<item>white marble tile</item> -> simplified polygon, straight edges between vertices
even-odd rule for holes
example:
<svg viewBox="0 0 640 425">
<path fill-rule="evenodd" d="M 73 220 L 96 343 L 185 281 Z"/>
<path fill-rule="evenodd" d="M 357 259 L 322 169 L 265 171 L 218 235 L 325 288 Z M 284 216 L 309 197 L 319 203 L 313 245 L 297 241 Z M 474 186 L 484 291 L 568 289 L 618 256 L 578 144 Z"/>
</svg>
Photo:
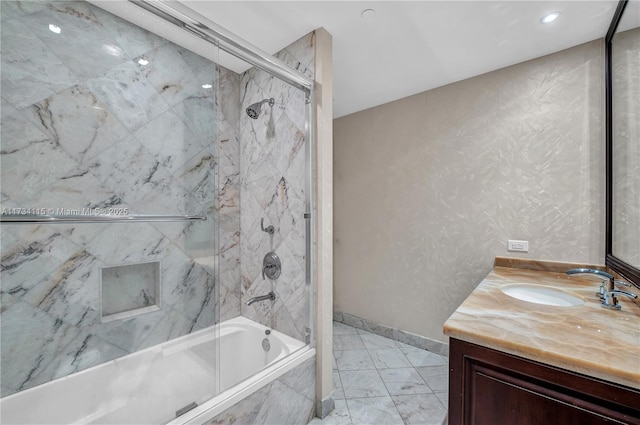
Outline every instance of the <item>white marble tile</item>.
<svg viewBox="0 0 640 425">
<path fill-rule="evenodd" d="M 120 121 L 129 131 L 134 131 L 169 109 L 169 106 L 156 91 L 152 85 L 137 68 L 134 63 L 128 62 L 113 68 L 101 75 L 84 82 L 96 96 Z"/>
<path fill-rule="evenodd" d="M 65 347 L 80 333 L 78 329 L 48 315 L 24 302 L 16 301 L 3 311 L 0 336 L 2 349 L 2 363 L 11 367 L 2 367 L 0 372 L 4 388 L 8 388 L 12 393 L 26 389 L 50 380 L 52 376 L 44 376 L 42 372 L 52 359 L 61 354 Z M 3 300 L 7 299 L 5 294 Z M 5 396 L 10 394 L 1 394 Z"/>
<path fill-rule="evenodd" d="M 174 106 L 183 101 L 201 89 L 201 85 L 205 83 L 211 83 L 211 79 L 202 83 L 194 74 L 174 45 L 164 45 L 153 50 L 147 52 L 142 56 L 148 63 L 143 65 L 138 62 L 139 58 L 133 59 L 142 74 L 146 77 L 156 90 L 170 106 Z"/>
<path fill-rule="evenodd" d="M 175 171 L 173 175 L 176 181 L 200 203 L 205 208 L 214 204 L 218 181 L 217 181 L 215 173 L 216 160 L 212 149 L 203 149 L 190 159 L 185 162 L 182 166 Z"/>
<path fill-rule="evenodd" d="M 58 233 L 50 226 L 18 226 L 3 226 L 1 239 L 2 255 L 1 259 L 2 267 L 2 273 L 0 283 L 3 292 L 20 297 L 28 293 L 54 270 L 55 270 L 81 249 L 81 248 Z"/>
<path fill-rule="evenodd" d="M 27 207 L 23 203 L 40 195 L 43 189 L 63 179 L 78 174 L 78 165 L 71 157 L 58 146 L 52 143 L 29 144 L 23 148 L 0 156 L 0 165 L 2 169 L 2 189 L 3 193 L 22 206 Z M 41 206 L 27 205 L 34 208 Z"/>
<path fill-rule="evenodd" d="M 99 268 L 104 265 L 84 249 L 81 249 L 71 255 L 63 264 L 52 270 L 48 276 L 42 280 L 23 296 L 24 300 L 52 317 L 77 327 L 84 329 L 99 322 Z"/>
<path fill-rule="evenodd" d="M 77 85 L 36 103 L 27 109 L 29 120 L 52 140 L 59 144 L 67 153 L 79 163 L 91 158 L 103 150 L 111 146 L 127 136 L 127 131 L 111 112 L 104 106 L 88 88 L 82 85 Z"/>
<path fill-rule="evenodd" d="M 377 370 L 355 370 L 353 371 L 341 371 L 339 372 L 344 391 L 345 397 L 347 399 L 363 397 L 374 397 L 388 395 L 388 392 Z"/>
<path fill-rule="evenodd" d="M 339 372 L 336 370 L 332 370 L 332 386 L 331 397 L 337 400 L 341 399 L 345 399 L 344 389 L 343 388 L 342 383 Z"/>
<path fill-rule="evenodd" d="M 293 425 L 302 424 L 308 422 L 310 410 L 314 404 L 314 402 L 305 398 L 305 397 L 289 388 L 278 380 L 272 383 L 271 389 L 268 394 L 263 405 L 257 415 L 254 423 L 267 425 L 272 424 Z"/>
<path fill-rule="evenodd" d="M 353 425 L 405 425 L 397 410 L 391 397 L 386 396 L 384 397 L 377 397 L 363 398 L 347 399 L 347 403 Z"/>
<path fill-rule="evenodd" d="M 358 330 L 357 329 L 339 322 L 334 321 L 333 324 L 333 335 L 358 334 Z"/>
<path fill-rule="evenodd" d="M 300 314 L 291 313 L 288 306 L 283 302 L 273 316 L 271 321 L 273 328 L 274 328 L 300 341 L 304 341 L 306 321 L 304 316 L 300 316 Z M 263 320 L 268 321 L 269 317 L 264 317 Z"/>
<path fill-rule="evenodd" d="M 77 2 L 51 2 L 48 8 L 40 12 L 28 15 L 22 18 L 28 28 L 52 50 L 59 59 L 81 79 L 91 78 L 120 64 L 128 59 L 124 51 L 116 39 L 96 17 L 92 11 L 95 7 L 88 3 L 79 1 Z M 52 24 L 56 25 L 62 30 L 58 33 L 52 32 L 48 26 Z"/>
<path fill-rule="evenodd" d="M 1 123 L 0 152 L 2 155 L 14 153 L 16 151 L 24 148 L 32 144 L 49 143 L 55 143 L 55 139 L 52 139 L 35 125 L 28 120 L 26 110 L 18 111 L 3 100 L 1 109 Z"/>
<path fill-rule="evenodd" d="M 446 365 L 447 363 L 444 357 L 434 353 L 421 349 L 413 347 L 408 348 L 404 347 L 400 347 L 401 350 L 405 355 L 412 365 L 416 367 L 429 366 L 433 366 Z"/>
<path fill-rule="evenodd" d="M 397 348 L 386 348 L 382 349 L 369 349 L 369 353 L 377 369 L 392 368 L 398 368 L 411 367 L 411 364 L 402 352 L 402 351 Z"/>
<path fill-rule="evenodd" d="M 168 43 L 166 40 L 123 19 L 103 10 L 98 7 L 92 7 L 92 12 L 96 17 L 104 26 L 109 33 L 112 34 L 118 46 L 122 48 L 128 58 L 134 58 L 148 51 L 155 49 Z"/>
<path fill-rule="evenodd" d="M 186 125 L 172 112 L 166 112 L 144 125 L 133 134 L 136 138 L 160 163 L 163 168 L 171 174 L 182 167 L 198 153 L 203 149 L 203 147 Z"/>
<path fill-rule="evenodd" d="M 423 393 L 432 393 L 431 389 L 427 386 L 418 372 L 413 368 L 397 368 L 393 369 L 380 369 L 379 372 L 382 379 L 390 395 L 420 394 Z"/>
<path fill-rule="evenodd" d="M 207 93 L 205 89 L 201 89 L 174 106 L 171 110 L 174 113 L 188 126 L 190 130 L 203 146 L 211 146 L 221 133 L 220 125 L 217 121 L 216 116 L 216 110 L 217 106 L 214 103 L 214 99 L 212 93 Z M 208 89 L 209 92 L 215 89 Z"/>
<path fill-rule="evenodd" d="M 26 107 L 57 92 L 61 91 L 74 85 L 79 81 L 78 77 L 38 38 L 28 29 L 20 19 L 2 20 L 2 73 L 1 77 L 2 87 L 2 95 L 10 104 L 19 109 Z"/>
<path fill-rule="evenodd" d="M 361 340 L 359 335 L 333 335 L 333 350 L 339 351 L 346 350 L 360 350 L 365 349 L 365 347 Z"/>
<path fill-rule="evenodd" d="M 425 381 L 434 392 L 448 392 L 449 367 L 445 365 L 443 366 L 417 367 L 416 369 Z"/>
<path fill-rule="evenodd" d="M 395 341 L 381 336 L 369 333 L 365 335 L 360 335 L 361 338 L 364 344 L 367 349 L 395 348 L 396 348 Z"/>
<path fill-rule="evenodd" d="M 405 424 L 410 425 L 442 425 L 446 417 L 447 412 L 438 399 L 435 394 L 418 394 L 414 395 L 401 395 L 391 396 Z"/>
<path fill-rule="evenodd" d="M 65 349 L 63 353 L 55 358 L 41 373 L 51 379 L 57 379 L 115 359 L 130 353 L 114 345 L 102 340 L 94 335 L 83 332 L 78 335 Z"/>
<path fill-rule="evenodd" d="M 47 6 L 45 2 L 23 1 L 25 0 L 19 1 L 5 0 L 0 3 L 0 11 L 3 19 L 9 19 L 26 15 L 44 10 Z"/>
<path fill-rule="evenodd" d="M 445 408 L 446 409 L 448 409 L 448 392 L 434 392 L 434 393 Z"/>
<path fill-rule="evenodd" d="M 375 369 L 374 363 L 366 350 L 349 350 L 345 351 L 334 351 L 334 354 L 338 370 L 343 371 L 350 370 L 354 370 Z"/>
</svg>

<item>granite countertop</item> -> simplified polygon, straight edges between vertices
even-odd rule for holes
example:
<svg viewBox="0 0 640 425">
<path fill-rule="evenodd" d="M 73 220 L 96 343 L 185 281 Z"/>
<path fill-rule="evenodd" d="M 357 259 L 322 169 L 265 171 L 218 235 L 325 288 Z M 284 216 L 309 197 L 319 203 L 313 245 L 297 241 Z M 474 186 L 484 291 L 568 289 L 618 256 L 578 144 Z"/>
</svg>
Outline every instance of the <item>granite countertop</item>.
<svg viewBox="0 0 640 425">
<path fill-rule="evenodd" d="M 585 265 L 543 262 L 497 258 L 495 267 L 444 324 L 444 333 L 451 337 L 561 368 L 635 388 L 640 389 L 640 299 L 633 300 L 624 296 L 618 297 L 622 310 L 609 310 L 601 307 L 596 293 L 601 281 L 593 276 L 581 275 L 567 276 L 563 271 Z M 583 305 L 564 307 L 530 303 L 513 298 L 499 290 L 506 284 L 522 283 L 549 286 L 577 295 L 585 301 Z M 640 295 L 636 287 L 629 290 Z"/>
</svg>

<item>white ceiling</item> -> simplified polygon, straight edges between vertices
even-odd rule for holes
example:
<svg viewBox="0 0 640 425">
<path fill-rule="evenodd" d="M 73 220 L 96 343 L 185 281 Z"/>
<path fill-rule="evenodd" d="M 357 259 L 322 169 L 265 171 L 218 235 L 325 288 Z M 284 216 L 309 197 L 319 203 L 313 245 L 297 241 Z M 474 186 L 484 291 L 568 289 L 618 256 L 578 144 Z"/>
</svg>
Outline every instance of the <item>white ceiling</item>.
<svg viewBox="0 0 640 425">
<path fill-rule="evenodd" d="M 274 53 L 318 27 L 324 27 L 333 37 L 334 85 L 334 117 L 339 117 L 437 87 L 604 37 L 618 0 L 560 1 L 331 1 L 219 1 L 181 0 L 189 7 L 267 52 Z M 561 15 L 554 23 L 542 25 L 539 18 L 551 11 L 560 11 Z M 221 56 L 220 63 L 238 72 L 243 70 L 239 62 L 227 61 Z M 361 18 L 361 12 L 369 7 L 377 12 L 371 19 Z M 633 0 L 636 7 L 640 0 Z"/>
</svg>

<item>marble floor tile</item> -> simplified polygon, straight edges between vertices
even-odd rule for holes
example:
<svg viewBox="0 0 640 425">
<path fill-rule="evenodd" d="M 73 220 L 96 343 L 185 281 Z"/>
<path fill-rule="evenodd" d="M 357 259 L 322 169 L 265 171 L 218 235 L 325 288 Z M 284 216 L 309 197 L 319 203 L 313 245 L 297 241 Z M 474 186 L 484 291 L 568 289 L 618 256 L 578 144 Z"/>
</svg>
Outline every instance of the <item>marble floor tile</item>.
<svg viewBox="0 0 640 425">
<path fill-rule="evenodd" d="M 333 335 L 333 351 L 354 350 L 359 350 L 366 349 L 359 335 Z"/>
<path fill-rule="evenodd" d="M 331 394 L 335 402 L 336 409 L 322 420 L 315 418 L 309 423 L 315 425 L 368 425 L 391 424 L 416 425 L 447 425 L 448 391 L 448 361 L 446 357 L 357 328 L 334 321 L 333 376 L 333 388 Z"/>
<path fill-rule="evenodd" d="M 444 408 L 435 394 L 418 394 L 414 395 L 405 395 L 391 396 L 398 411 L 406 425 L 442 425 L 446 417 L 447 413 L 446 409 Z"/>
<path fill-rule="evenodd" d="M 394 401 L 388 396 L 383 397 L 359 398 L 351 399 L 347 399 L 347 404 L 351 417 L 353 425 L 404 425 L 403 420 L 395 406 Z"/>
<path fill-rule="evenodd" d="M 359 370 L 355 371 L 343 371 L 339 372 L 343 387 L 345 396 L 346 399 L 353 398 L 385 396 L 389 394 L 377 370 Z"/>
<path fill-rule="evenodd" d="M 360 336 L 364 344 L 367 349 L 395 348 L 397 347 L 394 340 L 370 333 L 365 334 L 361 334 Z"/>
<path fill-rule="evenodd" d="M 414 367 L 435 366 L 446 365 L 447 363 L 446 358 L 440 355 L 422 349 L 416 348 L 401 348 L 401 350 L 405 355 L 409 361 Z"/>
<path fill-rule="evenodd" d="M 401 350 L 397 348 L 386 348 L 384 349 L 375 349 L 369 350 L 369 354 L 376 368 L 381 369 L 394 368 L 413 367 Z"/>
<path fill-rule="evenodd" d="M 443 366 L 420 367 L 415 368 L 430 388 L 435 392 L 448 392 L 448 375 L 449 373 L 448 366 Z"/>
<path fill-rule="evenodd" d="M 333 322 L 333 334 L 334 336 L 339 335 L 352 334 L 350 335 L 356 334 L 358 333 L 357 329 L 351 326 L 338 322 Z"/>
<path fill-rule="evenodd" d="M 435 394 L 446 409 L 448 409 L 448 392 L 435 392 Z"/>
<path fill-rule="evenodd" d="M 345 351 L 335 351 L 334 354 L 338 370 L 342 371 L 351 370 L 355 370 L 374 369 L 376 368 L 367 350 L 349 350 Z"/>
<path fill-rule="evenodd" d="M 334 400 L 344 399 L 345 397 L 343 388 L 340 376 L 338 372 L 334 370 L 332 374 L 332 378 L 333 384 L 331 394 Z"/>
<path fill-rule="evenodd" d="M 432 393 L 432 390 L 429 388 L 420 375 L 414 368 L 401 368 L 397 369 L 383 369 L 379 370 L 380 375 L 390 395 L 402 395 L 413 394 Z"/>
</svg>

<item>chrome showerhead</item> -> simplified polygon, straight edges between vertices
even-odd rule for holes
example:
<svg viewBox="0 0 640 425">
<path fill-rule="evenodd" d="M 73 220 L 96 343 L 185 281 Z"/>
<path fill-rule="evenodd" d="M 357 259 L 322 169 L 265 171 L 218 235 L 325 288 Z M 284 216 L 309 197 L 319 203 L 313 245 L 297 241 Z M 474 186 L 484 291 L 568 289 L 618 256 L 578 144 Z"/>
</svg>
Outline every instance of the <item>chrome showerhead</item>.
<svg viewBox="0 0 640 425">
<path fill-rule="evenodd" d="M 275 99 L 273 98 L 269 98 L 253 104 L 246 108 L 246 112 L 249 117 L 253 119 L 257 119 L 259 116 L 261 112 L 261 108 L 262 104 L 268 102 L 269 106 L 273 107 L 275 103 Z"/>
</svg>

